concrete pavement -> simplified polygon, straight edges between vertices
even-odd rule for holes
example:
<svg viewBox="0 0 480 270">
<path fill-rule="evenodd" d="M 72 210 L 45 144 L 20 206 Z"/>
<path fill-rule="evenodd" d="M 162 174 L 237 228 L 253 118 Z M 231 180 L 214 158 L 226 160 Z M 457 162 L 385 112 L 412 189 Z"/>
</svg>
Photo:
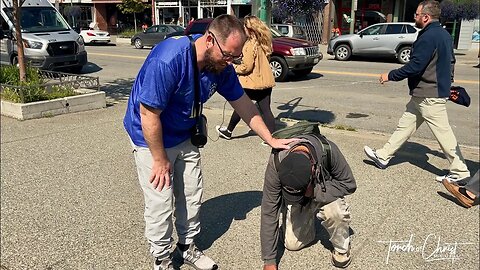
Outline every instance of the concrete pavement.
<svg viewBox="0 0 480 270">
<path fill-rule="evenodd" d="M 127 137 L 122 125 L 125 103 L 119 102 L 104 109 L 21 122 L 1 116 L 1 269 L 151 269 L 152 260 L 148 253 L 148 247 L 143 235 L 143 196 L 137 181 L 134 163 Z M 363 156 L 363 146 L 381 147 L 389 135 L 362 130 L 348 131 L 323 127 L 321 132 L 337 143 L 351 165 L 358 184 L 358 191 L 348 198 L 352 213 L 353 247 L 354 261 L 348 269 L 479 269 L 479 206 L 467 210 L 450 200 L 443 186 L 432 179 L 443 172 L 449 165 L 435 141 L 413 138 L 401 150 L 386 171 L 377 169 Z M 204 228 L 197 242 L 224 269 L 261 269 L 259 234 L 261 193 L 265 166 L 270 148 L 261 145 L 258 137 L 245 135 L 249 129 L 242 123 L 235 131 L 236 138 L 230 141 L 218 140 L 213 128 L 222 122 L 224 114 L 227 122 L 230 112 L 206 108 L 211 139 L 202 151 L 205 182 L 204 202 L 201 216 Z M 329 243 L 324 231 L 318 223 L 318 243 L 299 252 L 284 251 L 279 269 L 331 269 L 329 251 L 323 246 Z M 479 166 L 479 148 L 465 146 L 462 150 L 470 170 L 475 171 Z"/>
</svg>

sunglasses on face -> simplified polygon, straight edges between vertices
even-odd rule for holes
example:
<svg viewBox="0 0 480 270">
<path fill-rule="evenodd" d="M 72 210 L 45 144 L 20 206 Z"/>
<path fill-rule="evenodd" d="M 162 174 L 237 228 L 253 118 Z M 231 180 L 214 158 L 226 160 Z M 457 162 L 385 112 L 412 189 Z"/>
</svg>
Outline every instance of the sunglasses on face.
<svg viewBox="0 0 480 270">
<path fill-rule="evenodd" d="M 219 48 L 222 55 L 222 59 L 226 61 L 233 62 L 239 62 L 242 60 L 243 56 L 243 51 L 239 56 L 235 56 L 228 53 L 225 53 L 218 42 L 218 41 L 214 34 L 210 31 L 207 32 L 213 37 L 213 38 L 218 47 Z"/>
</svg>

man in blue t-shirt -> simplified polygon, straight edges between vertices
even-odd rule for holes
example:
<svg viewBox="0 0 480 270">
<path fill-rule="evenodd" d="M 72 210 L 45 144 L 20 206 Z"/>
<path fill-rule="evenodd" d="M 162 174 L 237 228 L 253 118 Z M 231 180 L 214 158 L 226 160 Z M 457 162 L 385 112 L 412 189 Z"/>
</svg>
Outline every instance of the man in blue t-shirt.
<svg viewBox="0 0 480 270">
<path fill-rule="evenodd" d="M 174 214 L 178 240 L 175 257 L 190 265 L 202 270 L 218 269 L 215 263 L 194 245 L 194 238 L 200 231 L 199 212 L 203 190 L 203 181 L 201 171 L 200 154 L 198 148 L 190 142 L 191 130 L 196 121 L 193 113 L 195 94 L 194 68 L 199 69 L 200 99 L 203 104 L 217 91 L 227 100 L 249 126 L 266 142 L 274 148 L 289 149 L 288 144 L 293 140 L 279 140 L 272 137 L 253 103 L 244 93 L 231 63 L 236 60 L 241 60 L 243 44 L 246 40 L 243 24 L 234 16 L 222 15 L 213 20 L 205 34 L 194 36 L 196 50 L 193 50 L 188 37 L 177 37 L 168 39 L 155 46 L 137 75 L 129 100 L 124 122 L 124 126 L 131 139 L 140 184 L 144 192 L 145 206 L 144 218 L 146 223 L 145 234 L 151 246 L 150 251 L 155 258 L 154 269 L 173 269 L 170 252 L 173 227 L 172 214 Z M 197 64 L 193 63 L 192 52 L 196 54 Z"/>
</svg>

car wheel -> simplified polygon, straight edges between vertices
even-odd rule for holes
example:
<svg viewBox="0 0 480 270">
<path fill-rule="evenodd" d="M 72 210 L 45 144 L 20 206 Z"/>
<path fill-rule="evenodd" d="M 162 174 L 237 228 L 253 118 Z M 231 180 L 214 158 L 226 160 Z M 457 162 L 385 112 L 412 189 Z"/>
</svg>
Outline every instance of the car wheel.
<svg viewBox="0 0 480 270">
<path fill-rule="evenodd" d="M 140 49 L 144 48 L 143 47 L 143 43 L 141 39 L 139 38 L 138 38 L 134 40 L 134 44 L 135 48 Z"/>
<path fill-rule="evenodd" d="M 15 55 L 11 58 L 11 63 L 13 66 L 17 66 L 17 68 L 19 64 L 18 63 L 18 57 L 19 56 Z"/>
<path fill-rule="evenodd" d="M 411 47 L 407 46 L 408 47 L 403 47 L 398 51 L 397 55 L 397 59 L 399 63 L 404 64 L 408 63 L 410 59 Z"/>
<path fill-rule="evenodd" d="M 310 67 L 310 68 L 298 70 L 294 70 L 293 72 L 296 76 L 300 77 L 304 77 L 311 73 L 311 72 L 313 69 L 313 67 Z"/>
<path fill-rule="evenodd" d="M 288 67 L 286 62 L 283 58 L 276 56 L 272 56 L 270 60 L 270 66 L 276 82 L 281 82 L 285 80 L 287 76 L 288 72 Z"/>
<path fill-rule="evenodd" d="M 351 55 L 351 49 L 349 45 L 343 44 L 336 47 L 335 52 L 335 59 L 342 61 L 345 61 L 349 59 Z"/>
</svg>

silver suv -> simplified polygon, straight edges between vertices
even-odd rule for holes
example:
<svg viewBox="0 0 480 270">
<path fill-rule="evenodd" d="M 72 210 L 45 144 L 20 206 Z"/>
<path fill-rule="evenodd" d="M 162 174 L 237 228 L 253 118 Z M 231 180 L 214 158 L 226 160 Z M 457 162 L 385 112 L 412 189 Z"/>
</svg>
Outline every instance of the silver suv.
<svg viewBox="0 0 480 270">
<path fill-rule="evenodd" d="M 335 56 L 335 59 L 342 61 L 348 60 L 352 55 L 373 56 L 395 56 L 400 63 L 404 64 L 408 62 L 410 57 L 411 46 L 417 37 L 419 29 L 414 27 L 414 23 L 401 22 L 399 23 L 381 23 L 372 25 L 355 34 L 342 35 L 332 38 L 328 43 L 327 53 Z"/>
</svg>

